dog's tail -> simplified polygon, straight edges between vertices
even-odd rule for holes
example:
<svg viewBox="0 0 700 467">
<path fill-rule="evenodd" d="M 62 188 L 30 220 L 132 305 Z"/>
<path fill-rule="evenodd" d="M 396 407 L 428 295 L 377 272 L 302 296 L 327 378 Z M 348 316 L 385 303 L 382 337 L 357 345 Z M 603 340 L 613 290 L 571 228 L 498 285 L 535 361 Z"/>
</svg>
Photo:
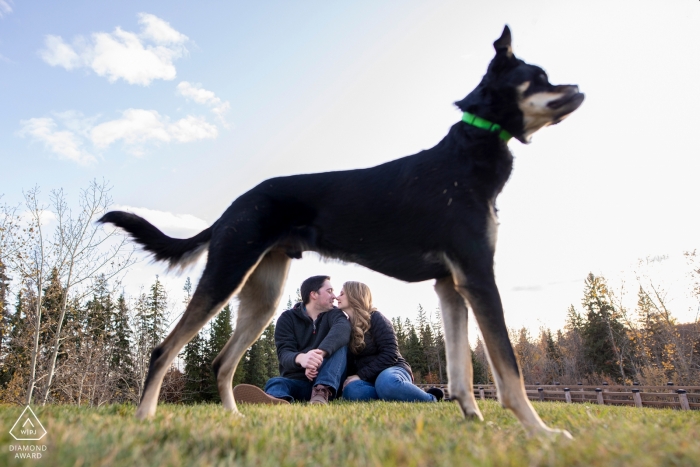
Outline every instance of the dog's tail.
<svg viewBox="0 0 700 467">
<path fill-rule="evenodd" d="M 110 223 L 125 230 L 133 240 L 142 246 L 144 250 L 152 254 L 156 261 L 167 261 L 170 268 L 184 268 L 195 260 L 207 249 L 211 235 L 211 227 L 188 239 L 176 239 L 166 235 L 146 220 L 132 213 L 120 211 L 111 211 L 100 218 L 97 222 L 102 223 Z"/>
</svg>

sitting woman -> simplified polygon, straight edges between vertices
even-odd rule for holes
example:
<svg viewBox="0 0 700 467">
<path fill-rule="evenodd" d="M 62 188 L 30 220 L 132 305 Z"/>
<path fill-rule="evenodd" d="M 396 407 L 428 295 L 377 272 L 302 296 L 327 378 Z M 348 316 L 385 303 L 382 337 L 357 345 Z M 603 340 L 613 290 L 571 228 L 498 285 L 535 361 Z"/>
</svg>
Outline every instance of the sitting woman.
<svg viewBox="0 0 700 467">
<path fill-rule="evenodd" d="M 407 401 L 434 402 L 443 399 L 443 392 L 438 388 L 432 388 L 425 392 L 413 384 L 413 375 L 409 364 L 399 353 L 397 339 L 391 322 L 373 307 L 370 289 L 367 285 L 357 282 L 346 282 L 337 298 L 338 307 L 348 315 L 352 325 L 348 369 L 349 375 L 343 384 L 343 398 L 352 401 L 363 401 L 377 399 L 392 401 Z"/>
</svg>

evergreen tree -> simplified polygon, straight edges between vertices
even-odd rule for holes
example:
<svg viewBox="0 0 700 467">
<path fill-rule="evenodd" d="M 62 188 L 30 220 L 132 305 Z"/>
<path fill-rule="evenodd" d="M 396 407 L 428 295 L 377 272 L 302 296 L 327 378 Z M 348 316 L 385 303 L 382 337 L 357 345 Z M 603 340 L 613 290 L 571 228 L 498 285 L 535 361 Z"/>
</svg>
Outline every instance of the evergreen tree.
<svg viewBox="0 0 700 467">
<path fill-rule="evenodd" d="M 274 338 L 275 326 L 272 322 L 266 329 L 260 337 L 247 352 L 243 365 L 244 375 L 243 382 L 263 388 L 268 379 L 279 375 L 279 369 Z"/>
<path fill-rule="evenodd" d="M 548 366 L 545 372 L 545 378 L 548 380 L 559 380 L 563 376 L 562 353 L 557 342 L 554 341 L 551 330 L 547 329 L 542 335 L 545 345 L 545 353 L 548 362 Z"/>
<path fill-rule="evenodd" d="M 584 321 L 582 316 L 576 311 L 574 306 L 571 304 L 567 311 L 565 322 L 564 332 L 558 331 L 558 337 L 557 342 L 562 352 L 562 361 L 564 374 L 576 381 L 581 381 L 585 375 L 591 374 L 592 370 L 584 355 L 583 333 Z"/>
<path fill-rule="evenodd" d="M 406 349 L 406 353 L 402 355 L 409 363 L 413 371 L 416 382 L 423 382 L 423 378 L 427 373 L 426 369 L 427 365 L 425 357 L 425 353 L 419 336 L 413 324 L 407 318 L 405 326 L 407 330 Z"/>
<path fill-rule="evenodd" d="M 473 375 L 474 384 L 488 384 L 491 380 L 490 369 L 488 363 L 488 359 L 484 343 L 478 335 L 475 347 L 472 353 Z"/>
<path fill-rule="evenodd" d="M 402 356 L 405 356 L 406 348 L 406 338 L 407 338 L 404 326 L 401 321 L 401 317 L 397 317 L 391 319 L 394 330 L 397 338 L 398 348 Z"/>
<path fill-rule="evenodd" d="M 18 292 L 14 313 L 10 314 L 7 330 L 6 353 L 0 367 L 0 401 L 18 403 L 23 400 L 30 359 L 29 347 L 30 349 L 31 332 L 28 314 L 33 312 L 30 298 L 31 292 L 24 288 Z"/>
<path fill-rule="evenodd" d="M 487 369 L 482 362 L 478 357 L 476 352 L 471 352 L 471 357 L 473 372 L 473 384 L 478 385 L 482 385 L 487 383 L 489 378 Z"/>
<path fill-rule="evenodd" d="M 445 365 L 446 365 L 446 351 L 441 310 L 438 307 L 434 312 L 435 319 L 432 325 L 433 329 L 435 349 L 435 353 L 437 360 L 439 383 L 446 383 L 447 381 Z"/>
<path fill-rule="evenodd" d="M 210 373 L 207 369 L 208 363 L 205 357 L 206 353 L 206 342 L 203 338 L 200 332 L 195 335 L 189 343 L 185 346 L 184 355 L 184 373 L 185 381 L 183 398 L 183 402 L 188 403 L 195 403 L 207 401 L 211 394 L 210 387 Z"/>
<path fill-rule="evenodd" d="M 43 291 L 42 310 L 42 319 L 39 342 L 40 355 L 46 352 L 41 349 L 49 349 L 53 347 L 53 340 L 58 327 L 58 321 L 60 314 L 60 309 L 63 298 L 63 289 L 61 285 L 58 271 L 55 267 L 50 273 L 48 279 L 45 283 L 45 287 Z"/>
<path fill-rule="evenodd" d="M 211 401 L 220 401 L 218 390 L 217 382 L 211 366 L 213 361 L 222 350 L 230 338 L 233 332 L 232 319 L 232 312 L 230 304 L 227 304 L 217 316 L 213 320 L 211 326 L 209 340 L 207 344 L 207 353 L 204 365 L 201 369 L 201 374 L 203 379 L 208 382 L 204 390 L 206 400 Z"/>
<path fill-rule="evenodd" d="M 583 306 L 586 311 L 586 316 L 582 331 L 585 358 L 589 364 L 592 373 L 608 376 L 619 382 L 623 382 L 626 378 L 626 373 L 628 362 L 624 362 L 620 344 L 628 338 L 624 325 L 619 321 L 617 311 L 612 303 L 604 278 L 594 276 L 591 272 L 586 280 L 584 290 Z"/>
<path fill-rule="evenodd" d="M 207 339 L 204 334 L 204 330 L 200 330 L 186 345 L 184 349 L 184 384 L 182 401 L 186 403 L 196 403 L 208 401 L 213 399 L 210 364 Z M 187 308 L 191 299 L 192 293 L 192 286 L 190 278 L 187 277 L 183 289 L 185 296 L 183 300 L 184 307 Z"/>
<path fill-rule="evenodd" d="M 107 281 L 103 275 L 97 278 L 92 298 L 86 305 L 87 310 L 85 327 L 90 333 L 93 339 L 106 338 L 111 338 L 111 336 L 115 312 L 110 291 L 108 289 Z"/>
<path fill-rule="evenodd" d="M 247 352 L 244 365 L 245 378 L 245 382 L 259 387 L 263 388 L 267 381 L 267 367 L 265 345 L 262 338 L 257 340 Z"/>
<path fill-rule="evenodd" d="M 421 345 L 424 355 L 425 372 L 424 377 L 428 383 L 435 383 L 439 382 L 436 374 L 437 368 L 437 354 L 432 329 L 428 321 L 426 312 L 420 304 L 418 306 L 418 329 Z"/>
<path fill-rule="evenodd" d="M 154 348 L 165 338 L 167 323 L 167 293 L 163 285 L 160 281 L 157 274 L 156 279 L 150 288 L 150 292 L 146 300 L 146 312 L 144 324 L 146 328 L 148 343 L 150 350 Z"/>
<path fill-rule="evenodd" d="M 279 376 L 279 365 L 274 338 L 275 330 L 275 326 L 274 322 L 271 322 L 263 333 L 262 338 L 265 343 L 264 347 L 266 359 L 266 371 L 268 379 L 274 377 Z"/>
<path fill-rule="evenodd" d="M 514 341 L 513 349 L 518 361 L 524 380 L 529 383 L 533 381 L 541 378 L 541 370 L 539 366 L 539 357 L 536 346 L 532 342 L 528 329 L 523 326 L 517 333 L 517 338 L 511 338 L 511 341 Z"/>
<path fill-rule="evenodd" d="M 118 376 L 116 384 L 115 398 L 117 402 L 125 402 L 131 399 L 130 393 L 134 380 L 134 363 L 131 349 L 133 337 L 131 329 L 129 325 L 129 309 L 125 298 L 122 293 L 117 300 L 116 307 L 116 311 L 114 316 L 113 329 L 114 340 L 110 363 L 110 367 Z"/>
</svg>

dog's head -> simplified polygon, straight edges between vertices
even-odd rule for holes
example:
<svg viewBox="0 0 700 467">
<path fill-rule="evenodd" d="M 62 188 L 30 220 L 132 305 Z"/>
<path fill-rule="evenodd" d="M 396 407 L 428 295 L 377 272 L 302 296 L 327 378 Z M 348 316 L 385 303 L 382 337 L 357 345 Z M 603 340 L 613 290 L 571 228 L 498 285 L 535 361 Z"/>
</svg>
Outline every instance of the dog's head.
<svg viewBox="0 0 700 467">
<path fill-rule="evenodd" d="M 494 44 L 496 55 L 490 63 L 486 74 L 478 86 L 464 100 L 454 103 L 463 111 L 468 112 L 498 124 L 509 132 L 522 143 L 529 143 L 533 133 L 546 126 L 558 123 L 579 107 L 584 99 L 584 94 L 579 92 L 577 85 L 551 85 L 546 74 L 540 67 L 530 65 L 515 57 L 512 50 L 510 29 L 506 25 L 501 36 Z"/>
</svg>

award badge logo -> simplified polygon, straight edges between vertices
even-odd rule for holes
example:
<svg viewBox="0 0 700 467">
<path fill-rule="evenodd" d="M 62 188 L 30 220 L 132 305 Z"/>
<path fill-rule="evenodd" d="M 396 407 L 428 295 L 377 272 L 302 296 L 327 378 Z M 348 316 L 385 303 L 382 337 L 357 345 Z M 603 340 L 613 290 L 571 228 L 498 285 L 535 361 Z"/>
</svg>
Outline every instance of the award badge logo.
<svg viewBox="0 0 700 467">
<path fill-rule="evenodd" d="M 9 432 L 17 441 L 37 441 L 42 439 L 47 434 L 46 430 L 28 404 Z"/>
</svg>

